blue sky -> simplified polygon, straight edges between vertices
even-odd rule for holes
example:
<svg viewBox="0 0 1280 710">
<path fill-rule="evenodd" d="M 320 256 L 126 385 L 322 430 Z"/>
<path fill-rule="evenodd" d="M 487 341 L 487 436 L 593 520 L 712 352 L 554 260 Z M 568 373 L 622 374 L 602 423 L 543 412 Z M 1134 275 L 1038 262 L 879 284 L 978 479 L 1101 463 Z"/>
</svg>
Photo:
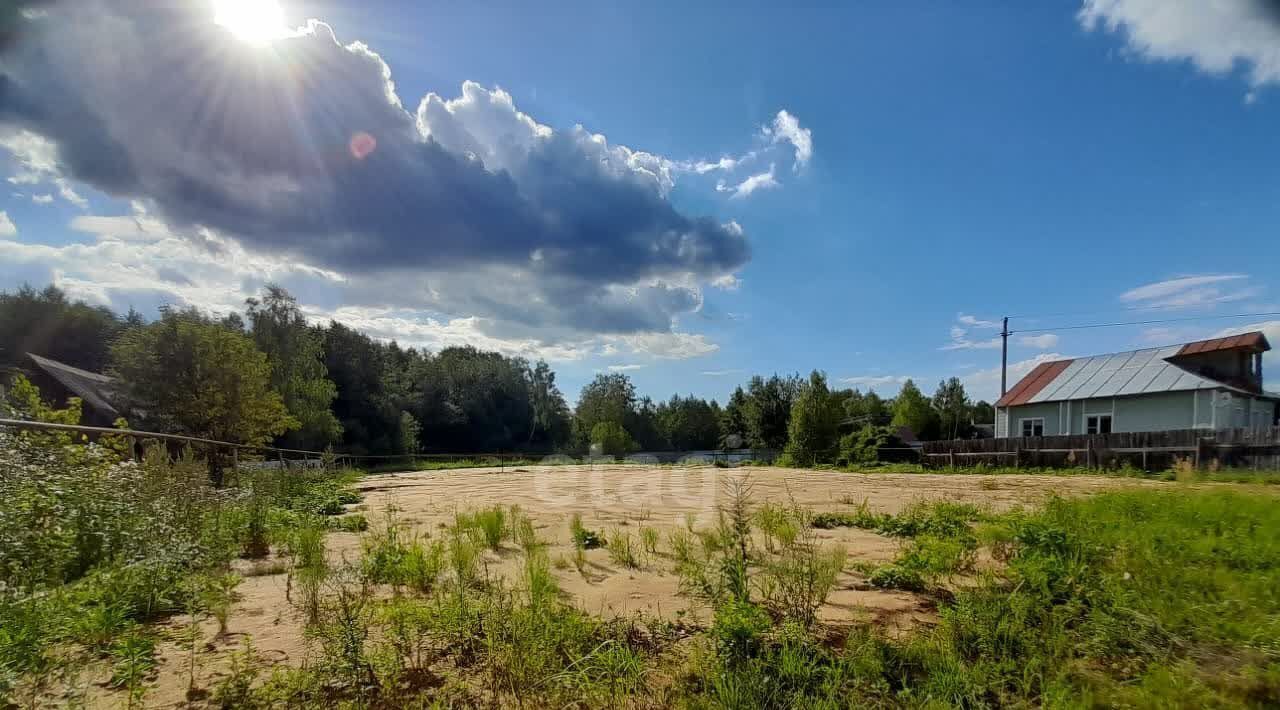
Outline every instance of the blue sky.
<svg viewBox="0 0 1280 710">
<path fill-rule="evenodd" d="M 79 297 L 150 312 L 166 301 L 225 311 L 268 280 L 289 286 L 316 319 L 335 317 L 377 335 L 431 348 L 466 342 L 551 361 L 570 400 L 597 371 L 626 371 L 643 392 L 662 399 L 677 391 L 722 399 L 750 374 L 824 369 L 833 380 L 891 394 L 908 375 L 930 390 L 941 377 L 961 376 L 977 396 L 997 396 L 999 354 L 989 322 L 1014 314 L 1013 329 L 1048 329 L 1011 339 L 1015 378 L 1038 360 L 1169 343 L 1259 324 L 1280 344 L 1280 316 L 1213 320 L 1209 316 L 1280 311 L 1280 130 L 1280 20 L 1259 0 L 1217 3 L 1163 0 L 1021 3 L 864 3 L 841 9 L 742 3 L 431 3 L 280 0 L 284 30 L 320 18 L 333 32 L 252 42 L 213 22 L 216 7 L 202 0 L 164 15 L 131 3 L 88 4 L 108 22 L 71 23 L 54 9 L 27 12 L 25 35 L 0 61 L 36 110 L 0 108 L 0 163 L 9 179 L 0 201 L 0 288 L 55 281 Z M 286 82 L 299 113 L 290 119 L 245 88 L 244 62 Z M 1092 330 L 1053 330 L 1054 325 L 1202 317 L 1207 320 Z M 386 64 L 400 107 L 388 106 L 369 53 Z M 275 153 L 280 136 L 306 136 L 310 157 Z M 429 92 L 440 98 L 410 138 L 411 115 Z M 348 157 L 358 132 L 377 138 L 372 157 Z M 158 27 L 170 41 L 160 57 L 145 44 Z M 318 178 L 306 165 L 316 155 L 329 173 Z M 442 147 L 446 154 L 419 156 L 423 141 Z M 468 158 L 486 174 L 467 179 Z"/>
</svg>

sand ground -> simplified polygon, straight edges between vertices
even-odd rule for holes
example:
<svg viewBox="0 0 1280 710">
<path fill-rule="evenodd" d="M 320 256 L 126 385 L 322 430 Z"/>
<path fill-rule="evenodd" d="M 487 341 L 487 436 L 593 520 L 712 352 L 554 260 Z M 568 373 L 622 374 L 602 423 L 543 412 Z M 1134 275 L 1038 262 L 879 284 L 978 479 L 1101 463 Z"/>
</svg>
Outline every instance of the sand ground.
<svg viewBox="0 0 1280 710">
<path fill-rule="evenodd" d="M 707 612 L 681 593 L 667 555 L 666 533 L 677 527 L 713 525 L 728 480 L 746 477 L 755 502 L 795 503 L 817 512 L 846 510 L 865 501 L 872 511 L 894 513 L 920 500 L 947 500 L 973 503 L 996 510 L 1035 504 L 1052 494 L 1070 496 L 1129 486 L 1161 486 L 1158 482 L 1088 476 L 915 474 L 860 474 L 780 468 L 648 467 L 633 465 L 573 465 L 466 469 L 372 475 L 357 484 L 365 499 L 352 510 L 362 510 L 376 528 L 390 503 L 401 522 L 420 535 L 435 536 L 461 512 L 495 505 L 518 506 L 531 519 L 553 562 L 573 554 L 568 522 L 576 512 L 586 527 L 606 535 L 630 534 L 638 546 L 641 527 L 656 528 L 662 540 L 658 555 L 646 555 L 640 569 L 625 569 L 611 563 L 607 549 L 590 550 L 586 575 L 563 563 L 552 568 L 568 598 L 587 612 L 607 616 L 642 614 L 695 622 L 707 620 Z M 226 634 L 217 635 L 214 621 L 203 621 L 195 685 L 210 689 L 226 674 L 231 653 L 251 637 L 256 655 L 270 663 L 301 665 L 314 651 L 306 640 L 298 610 L 286 600 L 287 578 L 267 561 L 245 566 Z M 930 599 L 911 593 L 870 588 L 860 573 L 847 568 L 820 615 L 828 625 L 872 620 L 890 633 L 900 633 L 936 619 Z M 160 661 L 156 679 L 144 702 L 150 707 L 184 707 L 189 680 L 189 650 L 176 641 L 163 641 L 159 647 Z M 865 530 L 843 528 L 818 531 L 825 544 L 844 546 L 850 561 L 881 562 L 893 559 L 900 542 Z M 326 541 L 334 562 L 359 560 L 361 534 L 332 533 Z M 519 568 L 520 554 L 513 548 L 484 553 L 488 574 L 506 575 Z M 89 699 L 93 706 L 123 706 L 123 695 L 98 688 L 103 671 L 88 669 Z M 177 616 L 165 623 L 176 639 L 189 620 Z"/>
</svg>

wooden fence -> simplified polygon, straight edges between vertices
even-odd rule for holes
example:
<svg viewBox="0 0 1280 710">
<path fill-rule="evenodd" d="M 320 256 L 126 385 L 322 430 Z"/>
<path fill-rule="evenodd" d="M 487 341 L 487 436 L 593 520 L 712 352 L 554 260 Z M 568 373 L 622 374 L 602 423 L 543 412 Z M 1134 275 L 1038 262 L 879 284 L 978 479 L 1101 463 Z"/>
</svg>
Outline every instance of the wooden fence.
<svg viewBox="0 0 1280 710">
<path fill-rule="evenodd" d="M 924 442 L 922 454 L 922 464 L 930 468 L 985 466 L 1118 468 L 1126 465 L 1148 471 L 1169 468 L 1177 461 L 1186 460 L 1199 468 L 1216 466 L 1280 469 L 1280 427 L 1215 430 L 1180 430 L 1083 435 L 939 441 Z"/>
</svg>

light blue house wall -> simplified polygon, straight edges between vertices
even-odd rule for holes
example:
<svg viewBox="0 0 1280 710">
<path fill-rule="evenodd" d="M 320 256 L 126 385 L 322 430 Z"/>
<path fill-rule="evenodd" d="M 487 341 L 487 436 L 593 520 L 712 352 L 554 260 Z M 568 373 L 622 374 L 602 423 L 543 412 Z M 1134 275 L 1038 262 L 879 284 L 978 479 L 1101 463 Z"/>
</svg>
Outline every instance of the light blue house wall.
<svg viewBox="0 0 1280 710">
<path fill-rule="evenodd" d="M 1218 429 L 1273 425 L 1277 400 L 1271 398 L 1250 396 L 1224 389 L 1206 390 L 1148 393 L 1139 395 L 1025 404 L 997 409 L 996 437 L 1021 436 L 1023 419 L 1043 419 L 1043 431 L 1046 436 L 1087 433 L 1087 417 L 1094 415 L 1111 415 L 1113 432 L 1141 432 L 1199 428 Z"/>
</svg>

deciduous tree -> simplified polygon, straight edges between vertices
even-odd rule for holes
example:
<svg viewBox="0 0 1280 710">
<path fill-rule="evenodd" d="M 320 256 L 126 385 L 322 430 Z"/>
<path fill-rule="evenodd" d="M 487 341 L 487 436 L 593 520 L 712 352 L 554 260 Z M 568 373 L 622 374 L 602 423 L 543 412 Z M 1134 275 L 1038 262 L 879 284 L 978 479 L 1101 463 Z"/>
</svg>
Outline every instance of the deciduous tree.
<svg viewBox="0 0 1280 710">
<path fill-rule="evenodd" d="M 322 345 L 322 333 L 309 327 L 295 299 L 280 286 L 268 285 L 259 299 L 248 299 L 246 303 L 251 335 L 258 348 L 266 354 L 271 367 L 271 381 L 274 388 L 281 395 L 290 414 L 299 422 L 299 427 L 282 443 L 297 448 L 321 449 L 340 440 L 342 428 L 331 408 L 337 394 L 336 386 L 328 377 Z"/>
<path fill-rule="evenodd" d="M 259 446 L 300 425 L 289 413 L 280 395 L 271 388 L 271 367 L 267 359 L 248 336 L 214 322 L 195 310 L 181 311 L 165 309 L 157 322 L 124 333 L 112 349 L 112 371 L 119 379 L 129 410 L 141 417 L 132 422 L 147 429 Z"/>
</svg>

